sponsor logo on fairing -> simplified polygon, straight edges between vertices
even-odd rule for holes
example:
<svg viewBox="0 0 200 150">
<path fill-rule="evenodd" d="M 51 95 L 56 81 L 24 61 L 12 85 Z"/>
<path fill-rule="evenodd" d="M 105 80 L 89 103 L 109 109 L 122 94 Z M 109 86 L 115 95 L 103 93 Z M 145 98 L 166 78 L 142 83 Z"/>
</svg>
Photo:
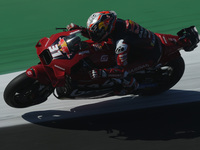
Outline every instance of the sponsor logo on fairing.
<svg viewBox="0 0 200 150">
<path fill-rule="evenodd" d="M 88 50 L 83 51 L 78 53 L 80 55 L 89 54 L 91 52 Z"/>
<path fill-rule="evenodd" d="M 168 38 L 168 40 L 172 42 L 177 43 L 177 40 L 174 38 Z"/>
<path fill-rule="evenodd" d="M 139 66 L 128 71 L 130 73 L 136 72 L 145 68 L 148 68 L 149 66 L 149 64 L 145 64 L 140 66 Z"/>
<path fill-rule="evenodd" d="M 91 45 L 94 47 L 95 51 L 97 51 L 102 50 L 102 46 L 103 48 L 102 44 L 98 43 Z"/>
<path fill-rule="evenodd" d="M 168 44 L 167 39 L 166 41 L 165 36 L 163 36 L 163 39 L 166 44 Z"/>
<path fill-rule="evenodd" d="M 89 94 L 91 93 L 92 94 L 96 91 L 103 91 L 106 89 L 97 89 L 99 88 L 103 88 L 101 87 L 108 88 L 113 87 L 114 86 L 114 82 L 111 80 L 110 79 L 106 80 L 103 84 L 94 84 L 88 85 L 78 86 L 82 88 L 84 88 L 82 87 L 95 89 L 97 90 L 87 91 L 81 91 L 77 89 L 73 90 L 71 94 L 69 95 L 72 96 L 79 96 Z"/>
<path fill-rule="evenodd" d="M 59 66 L 55 65 L 53 66 L 61 70 L 65 71 L 65 69 Z"/>
<path fill-rule="evenodd" d="M 96 88 L 97 89 L 101 87 L 110 87 L 114 85 L 114 82 L 110 79 L 106 80 L 104 83 L 100 84 L 96 84 L 84 85 L 78 85 L 79 88 Z"/>
<path fill-rule="evenodd" d="M 32 76 L 33 75 L 32 71 L 28 71 L 26 72 L 28 76 Z"/>
<path fill-rule="evenodd" d="M 49 47 L 48 48 L 53 58 L 55 58 L 59 56 L 62 56 L 63 55 L 60 50 L 57 44 L 55 45 L 53 45 Z"/>
</svg>

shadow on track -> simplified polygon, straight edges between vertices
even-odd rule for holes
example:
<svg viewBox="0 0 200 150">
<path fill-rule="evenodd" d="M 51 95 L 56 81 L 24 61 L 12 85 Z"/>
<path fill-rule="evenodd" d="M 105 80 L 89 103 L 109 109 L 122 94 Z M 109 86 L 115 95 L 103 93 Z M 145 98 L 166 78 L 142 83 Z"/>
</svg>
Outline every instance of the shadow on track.
<svg viewBox="0 0 200 150">
<path fill-rule="evenodd" d="M 48 127 L 55 128 L 70 130 L 103 131 L 111 138 L 123 140 L 158 140 L 183 139 L 188 139 L 198 137 L 200 137 L 200 92 L 190 91 L 186 91 L 170 90 L 170 91 L 159 96 L 155 96 L 154 98 L 158 98 L 162 101 L 167 98 L 176 99 L 176 101 L 183 101 L 183 103 L 176 104 L 167 106 L 158 106 L 149 108 L 135 109 L 123 109 L 123 111 L 117 111 L 108 113 L 102 112 L 105 114 L 99 113 L 93 113 L 93 111 L 90 111 L 98 108 L 105 109 L 112 105 L 120 105 L 123 107 L 121 104 L 128 102 L 127 98 L 121 98 L 123 99 L 109 101 L 88 105 L 81 106 L 76 108 L 72 109 L 72 111 L 64 111 L 54 110 L 31 112 L 24 114 L 22 117 L 26 120 L 34 124 Z M 140 99 L 138 100 L 152 99 L 152 97 L 143 97 L 134 99 L 134 101 Z M 88 114 L 84 116 L 84 112 L 88 112 Z M 190 103 L 186 103 L 186 100 L 191 101 Z"/>
</svg>

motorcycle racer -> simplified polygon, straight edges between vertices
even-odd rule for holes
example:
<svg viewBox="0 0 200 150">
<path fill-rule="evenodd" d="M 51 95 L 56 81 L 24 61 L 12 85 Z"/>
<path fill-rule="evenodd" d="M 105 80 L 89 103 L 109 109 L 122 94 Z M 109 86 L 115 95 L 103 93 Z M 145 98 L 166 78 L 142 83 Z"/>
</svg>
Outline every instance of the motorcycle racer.
<svg viewBox="0 0 200 150">
<path fill-rule="evenodd" d="M 136 68 L 136 70 L 144 69 L 147 67 L 154 66 L 159 60 L 162 54 L 162 49 L 163 45 L 159 37 L 154 33 L 146 29 L 135 22 L 131 20 L 125 20 L 117 18 L 117 14 L 113 11 L 101 11 L 92 14 L 88 19 L 87 24 L 87 28 L 81 27 L 72 23 L 67 26 L 68 30 L 78 29 L 82 29 L 82 35 L 89 38 L 95 42 L 100 43 L 103 41 L 107 41 L 108 38 L 110 38 L 115 46 L 116 67 L 112 68 L 94 69 L 89 72 L 92 79 L 102 78 L 107 77 L 118 79 L 120 80 L 116 80 L 121 83 L 125 89 L 125 92 L 130 92 L 130 90 L 136 90 L 140 86 L 137 82 L 134 77 L 129 75 L 130 68 Z M 193 39 L 189 39 L 187 35 L 183 33 L 184 31 L 179 32 L 180 40 L 174 43 L 181 45 L 185 50 L 190 51 L 194 49 L 199 40 L 198 38 Z M 192 33 L 196 35 L 195 29 Z M 191 30 L 195 28 L 193 27 Z"/>
</svg>

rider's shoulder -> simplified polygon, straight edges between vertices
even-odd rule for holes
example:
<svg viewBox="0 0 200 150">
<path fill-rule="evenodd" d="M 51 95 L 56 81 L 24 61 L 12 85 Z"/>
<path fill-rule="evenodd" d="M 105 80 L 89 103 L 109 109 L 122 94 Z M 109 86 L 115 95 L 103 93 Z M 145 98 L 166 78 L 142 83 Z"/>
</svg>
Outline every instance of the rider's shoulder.
<svg viewBox="0 0 200 150">
<path fill-rule="evenodd" d="M 124 25 L 125 21 L 125 20 L 118 18 L 117 17 L 116 24 L 114 25 L 119 26 L 120 25 Z"/>
<path fill-rule="evenodd" d="M 119 33 L 119 31 L 123 31 L 126 27 L 126 25 L 125 20 L 117 18 L 119 19 L 116 20 L 115 27 L 115 31 L 116 29 Z"/>
</svg>

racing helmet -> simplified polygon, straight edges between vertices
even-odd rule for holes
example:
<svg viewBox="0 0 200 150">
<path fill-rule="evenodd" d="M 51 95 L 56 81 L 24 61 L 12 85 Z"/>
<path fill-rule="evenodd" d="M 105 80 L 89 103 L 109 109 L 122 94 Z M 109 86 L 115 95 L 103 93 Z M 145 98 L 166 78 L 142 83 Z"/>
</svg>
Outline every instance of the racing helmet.
<svg viewBox="0 0 200 150">
<path fill-rule="evenodd" d="M 113 11 L 100 11 L 102 12 L 97 12 L 92 14 L 88 19 L 87 23 L 87 27 L 89 34 L 90 37 L 93 41 L 98 42 L 99 42 L 103 40 L 111 33 L 114 28 L 117 17 L 117 14 Z"/>
</svg>

